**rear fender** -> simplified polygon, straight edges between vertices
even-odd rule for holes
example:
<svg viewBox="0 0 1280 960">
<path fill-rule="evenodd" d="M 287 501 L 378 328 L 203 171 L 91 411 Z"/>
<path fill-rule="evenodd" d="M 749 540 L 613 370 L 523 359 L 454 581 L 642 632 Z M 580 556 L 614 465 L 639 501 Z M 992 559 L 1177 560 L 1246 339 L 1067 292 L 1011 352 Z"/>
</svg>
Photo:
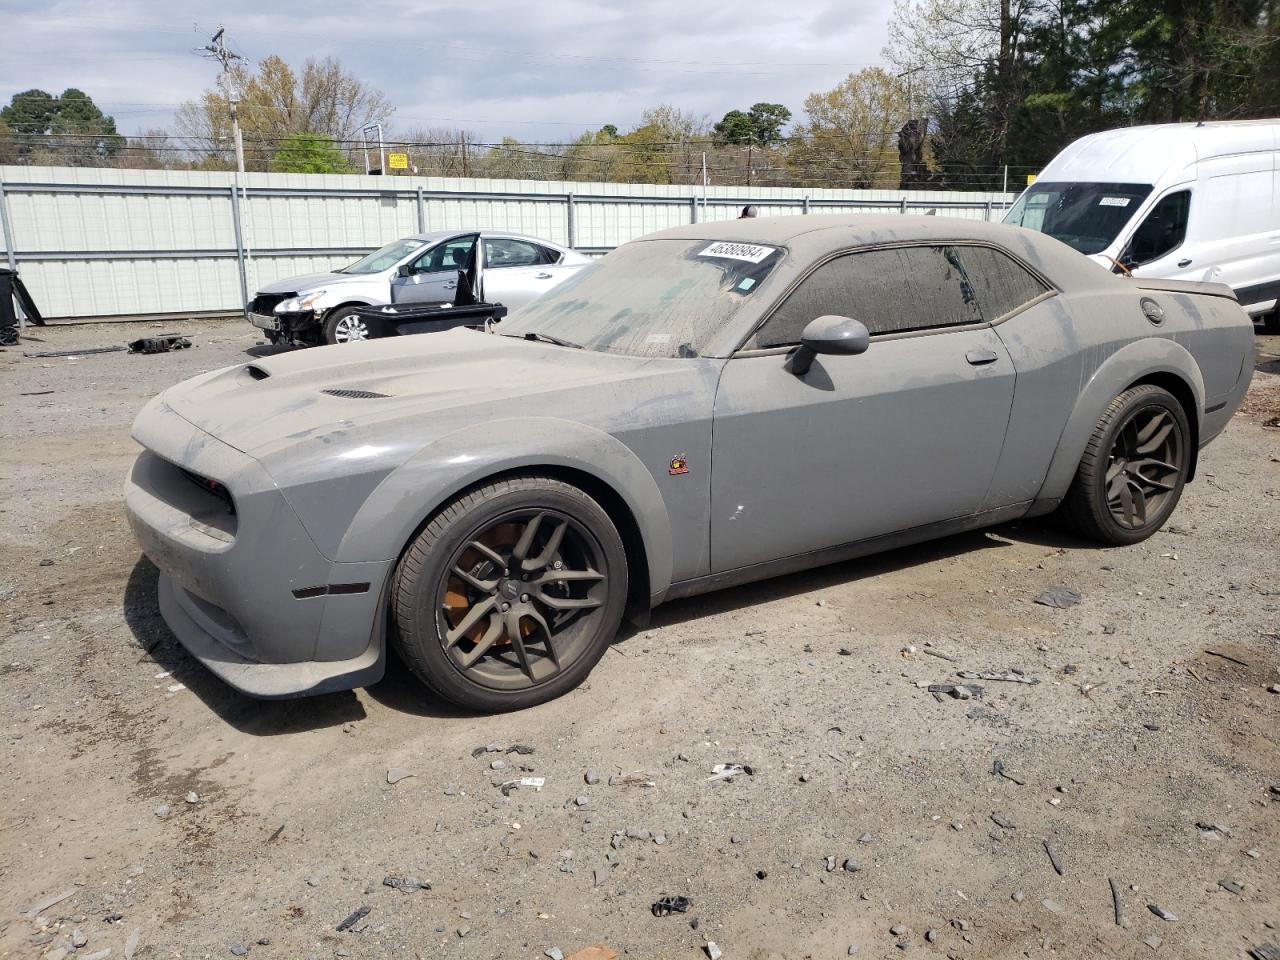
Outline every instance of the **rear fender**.
<svg viewBox="0 0 1280 960">
<path fill-rule="evenodd" d="M 1192 355 L 1178 343 L 1165 338 L 1150 338 L 1133 342 L 1120 349 L 1099 366 L 1081 390 L 1074 409 L 1062 433 L 1043 485 L 1037 498 L 1039 502 L 1059 500 L 1066 495 L 1092 433 L 1111 401 L 1131 385 L 1153 377 L 1173 375 L 1184 383 L 1194 397 L 1194 403 L 1187 413 L 1195 435 L 1199 436 L 1205 401 L 1205 388 L 1202 375 Z M 1193 443 L 1192 456 L 1193 462 L 1197 452 Z"/>
<path fill-rule="evenodd" d="M 651 595 L 664 594 L 672 579 L 672 547 L 669 515 L 653 475 L 627 446 L 607 433 L 576 422 L 552 418 L 527 418 L 500 420 L 458 430 L 435 440 L 390 474 L 377 486 L 356 514 L 338 549 L 338 561 L 352 557 L 397 559 L 420 528 L 442 507 L 464 490 L 494 476 L 524 470 L 571 470 L 590 476 L 616 493 L 631 513 L 643 541 Z"/>
</svg>

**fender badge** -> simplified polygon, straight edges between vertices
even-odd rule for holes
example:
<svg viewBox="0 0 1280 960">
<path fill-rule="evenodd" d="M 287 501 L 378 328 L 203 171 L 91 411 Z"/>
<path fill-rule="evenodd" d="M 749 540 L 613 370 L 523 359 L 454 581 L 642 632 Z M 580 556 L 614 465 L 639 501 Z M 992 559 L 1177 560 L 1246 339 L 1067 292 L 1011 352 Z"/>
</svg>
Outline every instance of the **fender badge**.
<svg viewBox="0 0 1280 960">
<path fill-rule="evenodd" d="M 671 459 L 669 467 L 669 474 L 673 476 L 684 475 L 689 473 L 689 468 L 687 460 L 684 455 L 677 455 Z"/>
</svg>

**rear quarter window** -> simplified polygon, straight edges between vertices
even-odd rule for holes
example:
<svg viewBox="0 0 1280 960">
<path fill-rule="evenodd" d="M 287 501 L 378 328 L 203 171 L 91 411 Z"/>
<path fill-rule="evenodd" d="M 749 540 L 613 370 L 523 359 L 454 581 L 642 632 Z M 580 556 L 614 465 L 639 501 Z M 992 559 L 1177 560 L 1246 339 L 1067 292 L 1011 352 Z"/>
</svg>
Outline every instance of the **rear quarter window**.
<svg viewBox="0 0 1280 960">
<path fill-rule="evenodd" d="M 1015 311 L 1028 303 L 1052 289 L 1010 256 L 994 249 L 983 247 L 961 247 L 956 249 L 973 288 L 984 318 L 990 322 Z"/>
</svg>

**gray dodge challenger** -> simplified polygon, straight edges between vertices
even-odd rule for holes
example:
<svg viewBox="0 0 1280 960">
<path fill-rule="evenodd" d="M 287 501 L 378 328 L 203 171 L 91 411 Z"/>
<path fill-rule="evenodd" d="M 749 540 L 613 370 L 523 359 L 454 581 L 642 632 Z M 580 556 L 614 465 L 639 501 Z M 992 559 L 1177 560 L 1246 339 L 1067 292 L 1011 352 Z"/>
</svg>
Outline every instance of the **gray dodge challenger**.
<svg viewBox="0 0 1280 960">
<path fill-rule="evenodd" d="M 1162 526 L 1195 473 L 1198 451 L 1224 428 L 1246 392 L 1254 360 L 1252 324 L 1225 285 L 1114 277 L 1055 239 L 1019 228 L 944 218 L 896 216 L 786 216 L 675 228 L 624 245 L 495 326 L 285 354 L 212 372 L 168 389 L 144 407 L 133 430 L 143 450 L 125 486 L 128 516 L 142 548 L 160 570 L 159 600 L 164 619 L 188 650 L 226 683 L 256 697 L 288 697 L 365 686 L 382 677 L 389 644 L 435 694 L 471 709 L 500 712 L 548 700 L 580 684 L 628 617 L 641 618 L 659 602 L 1054 510 L 1081 534 L 1110 545 L 1136 544 Z"/>
</svg>

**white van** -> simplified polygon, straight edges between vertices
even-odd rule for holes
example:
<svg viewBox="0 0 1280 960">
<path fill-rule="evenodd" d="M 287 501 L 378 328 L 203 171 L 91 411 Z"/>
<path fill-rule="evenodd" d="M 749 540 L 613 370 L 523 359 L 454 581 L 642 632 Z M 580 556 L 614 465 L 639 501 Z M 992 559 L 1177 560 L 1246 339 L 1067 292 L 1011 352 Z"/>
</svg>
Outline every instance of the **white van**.
<svg viewBox="0 0 1280 960">
<path fill-rule="evenodd" d="M 1106 267 L 1143 277 L 1221 282 L 1232 287 L 1248 313 L 1265 320 L 1267 332 L 1280 331 L 1280 120 L 1190 123 L 1123 128 L 1091 135 L 1073 142 L 1052 160 L 1013 205 L 1003 221 L 1053 235 Z"/>
</svg>

